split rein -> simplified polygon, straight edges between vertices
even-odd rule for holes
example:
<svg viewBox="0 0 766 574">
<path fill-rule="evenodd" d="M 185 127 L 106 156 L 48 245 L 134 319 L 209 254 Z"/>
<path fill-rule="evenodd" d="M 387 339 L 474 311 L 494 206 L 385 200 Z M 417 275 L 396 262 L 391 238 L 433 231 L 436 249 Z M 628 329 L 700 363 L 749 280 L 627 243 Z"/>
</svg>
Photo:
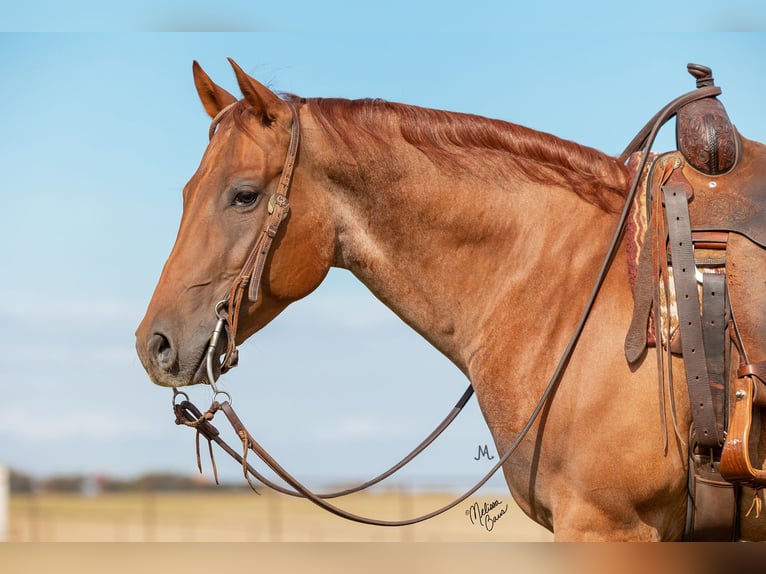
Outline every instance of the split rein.
<svg viewBox="0 0 766 574">
<path fill-rule="evenodd" d="M 200 434 L 208 441 L 208 447 L 216 483 L 218 479 L 212 444 L 213 442 L 242 466 L 244 476 L 251 488 L 258 492 L 251 478 L 280 493 L 306 499 L 335 515 L 355 522 L 380 526 L 404 526 L 422 522 L 452 509 L 479 490 L 509 459 L 527 435 L 558 385 L 579 339 L 621 240 L 627 218 L 652 146 L 659 130 L 680 108 L 692 101 L 720 94 L 721 88 L 710 86 L 696 89 L 672 101 L 653 117 L 619 157 L 622 161 L 635 151 L 643 151 L 642 157 L 624 204 L 617 226 L 582 314 L 554 372 L 534 409 L 516 438 L 486 475 L 467 491 L 450 503 L 429 513 L 409 519 L 390 521 L 364 517 L 344 510 L 326 501 L 362 491 L 384 480 L 402 468 L 429 446 L 454 420 L 474 393 L 470 384 L 448 415 L 419 445 L 392 467 L 379 475 L 357 486 L 340 491 L 318 494 L 309 489 L 284 469 L 254 438 L 233 409 L 231 395 L 217 388 L 216 368 L 222 374 L 237 365 L 236 332 L 240 306 L 245 296 L 256 302 L 262 273 L 272 242 L 289 211 L 288 195 L 297 157 L 300 138 L 300 127 L 297 113 L 291 103 L 292 120 L 290 143 L 282 174 L 277 189 L 270 199 L 268 207 L 268 218 L 247 259 L 226 297 L 215 306 L 217 321 L 205 355 L 207 377 L 214 394 L 211 406 L 204 413 L 190 402 L 187 394 L 174 388 L 173 405 L 177 424 L 196 429 L 196 450 L 198 467 L 201 473 Z M 219 410 L 223 413 L 241 442 L 241 454 L 222 439 L 219 431 L 211 422 Z M 247 460 L 251 451 L 290 487 L 276 484 L 256 470 Z M 217 125 L 231 105 L 220 111 L 211 124 L 209 135 L 213 136 Z M 225 333 L 227 341 L 223 361 L 219 364 L 221 336 Z M 184 400 L 176 403 L 178 396 Z"/>
</svg>

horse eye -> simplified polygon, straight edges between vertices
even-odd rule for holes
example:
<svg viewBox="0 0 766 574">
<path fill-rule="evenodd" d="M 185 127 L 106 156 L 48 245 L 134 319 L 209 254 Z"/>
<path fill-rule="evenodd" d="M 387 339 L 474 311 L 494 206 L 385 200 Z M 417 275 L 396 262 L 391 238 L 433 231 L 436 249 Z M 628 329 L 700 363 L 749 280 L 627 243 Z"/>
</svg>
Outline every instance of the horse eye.
<svg viewBox="0 0 766 574">
<path fill-rule="evenodd" d="M 250 190 L 244 190 L 238 192 L 235 196 L 233 200 L 233 205 L 242 207 L 247 206 L 253 205 L 257 201 L 260 196 L 258 192 Z"/>
</svg>

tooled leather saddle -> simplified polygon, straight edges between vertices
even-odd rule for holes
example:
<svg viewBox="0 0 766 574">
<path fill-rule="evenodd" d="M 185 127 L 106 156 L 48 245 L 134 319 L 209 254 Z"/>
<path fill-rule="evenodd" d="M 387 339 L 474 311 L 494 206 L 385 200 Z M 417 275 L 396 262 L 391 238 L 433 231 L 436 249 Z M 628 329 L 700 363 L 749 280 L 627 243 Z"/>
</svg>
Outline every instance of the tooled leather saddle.
<svg viewBox="0 0 766 574">
<path fill-rule="evenodd" d="M 671 356 L 682 356 L 693 421 L 689 434 L 689 507 L 686 538 L 692 540 L 731 540 L 748 538 L 748 522 L 743 518 L 760 514 L 759 492 L 766 484 L 766 437 L 762 439 L 761 425 L 766 424 L 766 200 L 766 146 L 742 137 L 731 123 L 722 104 L 715 95 L 688 103 L 677 112 L 677 151 L 652 157 L 642 175 L 645 189 L 634 200 L 627 241 L 634 295 L 634 317 L 625 342 L 626 359 L 633 365 L 643 359 L 647 347 L 656 346 L 664 422 L 664 385 L 672 383 Z M 689 71 L 696 79 L 698 88 L 714 85 L 711 69 L 690 63 Z M 638 163 L 632 157 L 627 166 Z"/>
</svg>

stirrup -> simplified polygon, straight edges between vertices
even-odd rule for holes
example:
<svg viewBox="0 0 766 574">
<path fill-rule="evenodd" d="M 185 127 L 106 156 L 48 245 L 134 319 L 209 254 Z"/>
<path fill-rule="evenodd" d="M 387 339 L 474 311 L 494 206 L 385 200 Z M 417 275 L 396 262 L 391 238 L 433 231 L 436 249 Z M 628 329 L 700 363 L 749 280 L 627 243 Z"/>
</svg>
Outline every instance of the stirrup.
<svg viewBox="0 0 766 574">
<path fill-rule="evenodd" d="M 763 391 L 766 387 L 754 377 L 746 375 L 738 377 L 734 382 L 734 394 L 735 400 L 731 419 L 721 458 L 720 471 L 723 478 L 731 482 L 751 486 L 758 489 L 766 485 L 766 470 L 754 468 L 751 462 L 749 448 L 749 440 L 754 408 L 761 406 L 766 397 L 762 397 Z"/>
</svg>

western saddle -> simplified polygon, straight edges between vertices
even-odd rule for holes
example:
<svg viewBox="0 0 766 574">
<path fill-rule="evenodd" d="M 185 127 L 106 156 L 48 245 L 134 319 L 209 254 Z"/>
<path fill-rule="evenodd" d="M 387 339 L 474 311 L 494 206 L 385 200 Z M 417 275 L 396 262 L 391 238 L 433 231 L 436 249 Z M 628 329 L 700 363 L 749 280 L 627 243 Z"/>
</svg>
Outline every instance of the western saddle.
<svg viewBox="0 0 766 574">
<path fill-rule="evenodd" d="M 682 356 L 693 421 L 689 434 L 689 497 L 686 539 L 699 541 L 748 539 L 749 519 L 759 517 L 761 509 L 760 491 L 766 484 L 766 471 L 762 468 L 766 454 L 766 396 L 766 176 L 766 146 L 743 138 L 731 123 L 715 89 L 710 96 L 684 104 L 676 114 L 677 151 L 653 155 L 641 164 L 642 189 L 635 196 L 626 233 L 635 301 L 633 321 L 625 342 L 626 359 L 632 364 L 644 357 L 647 346 L 656 346 L 663 425 L 665 421 L 665 388 L 672 399 L 672 357 Z M 696 78 L 697 88 L 710 90 L 714 85 L 711 69 L 690 63 L 687 70 Z M 630 168 L 638 166 L 641 153 L 628 148 L 622 158 Z M 673 428 L 685 443 L 686 433 L 679 430 L 673 415 Z"/>
</svg>

